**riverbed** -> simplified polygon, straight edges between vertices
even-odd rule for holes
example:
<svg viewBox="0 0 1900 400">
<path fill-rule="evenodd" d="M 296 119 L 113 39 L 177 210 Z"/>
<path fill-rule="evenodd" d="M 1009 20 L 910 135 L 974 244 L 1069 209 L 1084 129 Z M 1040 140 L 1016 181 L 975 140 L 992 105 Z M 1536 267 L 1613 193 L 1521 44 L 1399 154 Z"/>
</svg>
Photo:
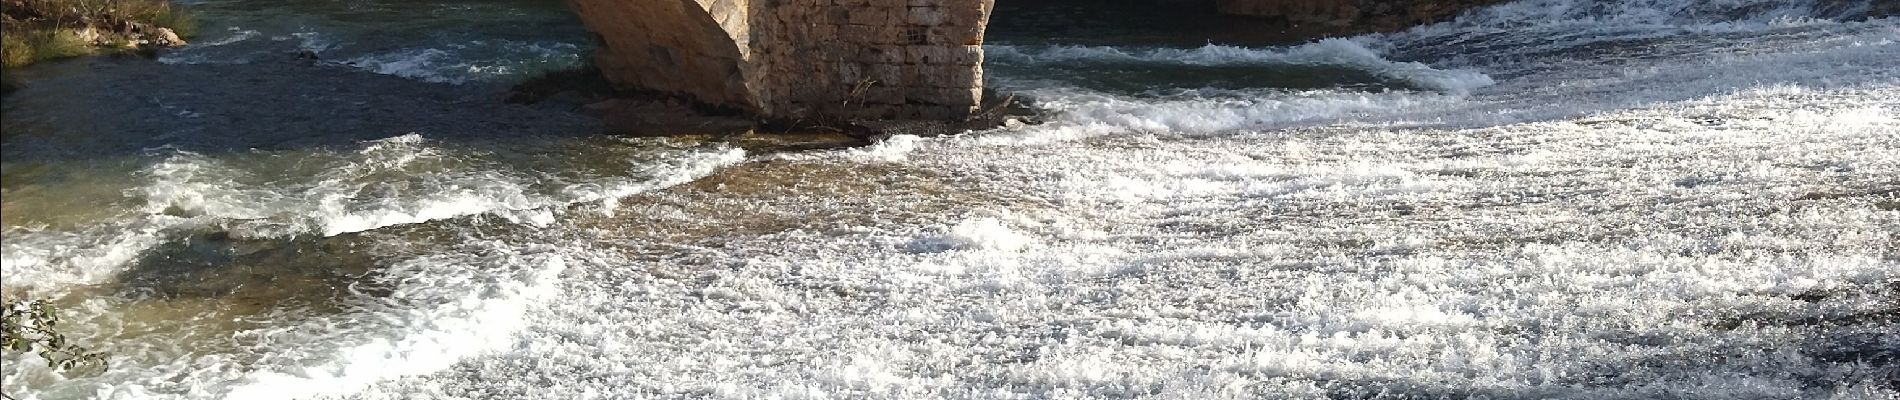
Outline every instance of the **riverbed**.
<svg viewBox="0 0 1900 400">
<path fill-rule="evenodd" d="M 1078 26 L 993 27 L 986 64 L 991 86 L 1026 99 L 1042 122 L 928 138 L 901 134 L 861 148 L 764 153 L 715 140 L 620 136 L 568 105 L 504 103 L 507 85 L 538 73 L 581 65 L 590 42 L 559 1 L 200 1 L 188 2 L 207 23 L 195 44 L 155 56 L 81 58 L 22 70 L 28 86 L 4 99 L 3 262 L 6 293 L 54 298 L 75 341 L 107 354 L 112 368 L 97 375 L 62 375 L 27 355 L 7 353 L 4 392 L 19 399 L 1004 398 L 1789 398 L 1894 399 L 1900 392 L 1900 67 L 1900 20 L 1857 15 L 1868 2 L 1516 1 L 1402 32 L 1292 42 L 1276 33 L 1209 35 L 1202 41 L 1102 25 L 1081 9 L 1031 9 Z"/>
</svg>

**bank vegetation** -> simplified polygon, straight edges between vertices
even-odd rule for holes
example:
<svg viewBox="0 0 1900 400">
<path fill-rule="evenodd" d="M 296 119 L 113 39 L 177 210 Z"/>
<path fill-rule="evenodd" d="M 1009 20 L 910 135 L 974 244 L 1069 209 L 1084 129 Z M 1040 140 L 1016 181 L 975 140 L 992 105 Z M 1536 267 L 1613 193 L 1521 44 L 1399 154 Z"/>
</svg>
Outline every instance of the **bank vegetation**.
<svg viewBox="0 0 1900 400">
<path fill-rule="evenodd" d="M 185 39 L 196 33 L 197 23 L 191 16 L 167 0 L 0 0 L 0 69 L 10 69 L 42 61 L 107 52 L 117 52 L 184 45 Z M 10 75 L 5 86 L 10 91 L 14 85 Z"/>
</svg>

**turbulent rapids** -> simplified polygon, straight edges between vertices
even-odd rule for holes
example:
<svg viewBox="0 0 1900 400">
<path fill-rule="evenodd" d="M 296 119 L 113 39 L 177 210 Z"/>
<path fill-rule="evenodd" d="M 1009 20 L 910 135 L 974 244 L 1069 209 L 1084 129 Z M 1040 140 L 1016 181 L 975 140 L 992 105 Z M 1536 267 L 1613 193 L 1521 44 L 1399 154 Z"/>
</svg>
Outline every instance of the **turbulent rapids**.
<svg viewBox="0 0 1900 400">
<path fill-rule="evenodd" d="M 1900 399 L 1900 21 L 1868 16 L 1870 1 L 1523 0 L 1472 11 L 1449 22 L 1402 31 L 1281 46 L 1048 44 L 1032 38 L 993 38 L 991 84 L 1025 97 L 1044 122 L 940 137 L 897 136 L 863 149 L 762 154 L 707 141 L 615 137 L 588 133 L 557 110 L 487 108 L 439 117 L 426 104 L 474 109 L 485 85 L 579 62 L 582 46 L 555 7 L 502 1 L 276 5 L 208 0 L 197 4 L 223 26 L 152 68 L 269 74 L 268 58 L 312 48 L 333 56 L 308 73 L 368 83 L 318 87 L 262 78 L 226 85 L 296 88 L 287 98 L 318 98 L 378 124 L 321 125 L 330 111 L 271 107 L 286 127 L 225 133 L 203 126 L 258 126 L 219 111 L 251 100 L 135 93 L 136 83 L 46 79 L 122 91 L 123 121 L 86 121 L 50 110 L 71 104 L 8 98 L 5 111 L 4 282 L 7 294 L 54 298 L 74 339 L 108 354 L 112 368 L 98 375 L 62 374 L 28 354 L 6 353 L 3 392 L 20 399 L 1171 398 Z M 438 13 L 438 22 L 379 25 L 364 19 L 388 9 Z"/>
</svg>

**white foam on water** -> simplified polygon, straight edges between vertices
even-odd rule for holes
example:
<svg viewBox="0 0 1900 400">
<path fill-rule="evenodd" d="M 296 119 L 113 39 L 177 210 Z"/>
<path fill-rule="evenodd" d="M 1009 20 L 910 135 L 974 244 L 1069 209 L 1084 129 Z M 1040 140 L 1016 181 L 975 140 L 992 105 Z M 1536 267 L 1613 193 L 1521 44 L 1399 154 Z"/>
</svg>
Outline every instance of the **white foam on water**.
<svg viewBox="0 0 1900 400">
<path fill-rule="evenodd" d="M 1353 40 L 1343 39 L 1325 39 L 1312 43 L 1286 48 L 1251 48 L 1211 44 L 1192 49 L 1154 48 L 1133 48 L 1098 46 L 1038 46 L 1034 47 L 995 45 L 986 47 L 986 57 L 993 62 L 1020 65 L 1040 65 L 1070 63 L 1152 63 L 1209 66 L 1262 65 L 1303 65 L 1344 67 L 1362 70 L 1382 78 L 1405 82 L 1423 88 L 1451 93 L 1463 93 L 1494 84 L 1493 80 L 1481 72 L 1466 70 L 1441 70 L 1418 62 L 1398 62 L 1387 60 L 1374 51 Z"/>
<path fill-rule="evenodd" d="M 893 162 L 902 161 L 909 154 L 918 150 L 922 138 L 915 135 L 904 134 L 891 136 L 864 148 L 846 150 L 844 154 L 848 157 L 869 160 Z"/>
<path fill-rule="evenodd" d="M 353 65 L 374 73 L 397 76 L 430 82 L 445 83 L 464 83 L 469 78 L 455 73 L 458 63 L 448 51 L 434 48 L 422 48 L 407 50 L 365 55 L 344 60 L 344 64 Z"/>
<path fill-rule="evenodd" d="M 433 146 L 420 135 L 410 134 L 367 142 L 354 152 L 285 155 L 281 157 L 308 157 L 292 165 L 276 164 L 280 155 L 258 154 L 259 159 L 222 160 L 191 152 L 165 150 L 163 158 L 143 171 L 150 181 L 126 194 L 144 200 L 144 208 L 80 231 L 37 231 L 19 227 L 9 232 L 4 247 L 6 286 L 52 288 L 105 281 L 152 248 L 198 230 L 218 228 L 240 239 L 281 239 L 307 235 L 328 236 L 476 215 L 493 215 L 523 225 L 546 226 L 568 204 L 601 202 L 687 182 L 746 159 L 740 149 L 689 150 L 658 154 L 635 170 L 609 172 L 625 175 L 533 178 L 506 171 L 479 168 L 485 164 Z M 298 168 L 290 173 L 272 168 Z"/>
<path fill-rule="evenodd" d="M 1132 131 L 1181 135 L 1229 134 L 1239 130 L 1253 131 L 1343 123 L 1381 124 L 1403 124 L 1417 121 L 1402 117 L 1412 113 L 1457 106 L 1465 101 L 1463 97 L 1428 93 L 1365 93 L 1344 91 L 1226 90 L 1205 89 L 1184 91 L 1163 96 L 1126 96 L 1073 88 L 1023 90 L 1019 93 L 1053 114 L 1050 123 L 1029 129 L 1002 129 L 987 133 L 977 140 L 989 143 L 1019 145 L 1083 139 Z"/>
<path fill-rule="evenodd" d="M 570 182 L 538 182 L 503 171 L 464 168 L 454 164 L 466 162 L 429 145 L 420 135 L 411 134 L 368 142 L 362 150 L 318 171 L 314 181 L 287 186 L 275 181 L 263 186 L 236 181 L 248 172 L 185 152 L 153 168 L 157 183 L 145 189 L 149 212 L 211 217 L 227 223 L 233 234 L 243 237 L 270 238 L 312 233 L 327 236 L 479 214 L 494 214 L 530 222 L 540 219 L 534 215 L 561 205 L 615 198 L 688 181 L 744 159 L 743 150 L 731 149 L 686 156 L 680 161 L 656 163 L 647 171 L 624 171 L 638 176 L 630 179 L 609 178 L 598 181 Z M 409 182 L 389 181 L 404 175 Z"/>
<path fill-rule="evenodd" d="M 260 35 L 260 31 L 238 28 L 240 27 L 233 27 L 228 29 L 230 33 L 228 35 L 218 39 L 197 43 L 193 43 L 190 45 L 205 47 L 211 47 L 227 45 L 251 39 Z"/>
<path fill-rule="evenodd" d="M 1619 34 L 1641 32 L 1647 35 L 1681 34 L 1686 32 L 1707 33 L 1747 32 L 1826 24 L 1865 13 L 1874 1 L 1780 1 L 1758 0 L 1697 1 L 1679 0 L 1622 0 L 1600 1 L 1558 0 L 1528 0 L 1511 2 L 1472 10 L 1449 22 L 1408 30 L 1407 34 L 1474 33 L 1494 33 L 1508 30 L 1548 32 L 1558 30 L 1570 30 L 1563 36 L 1574 37 L 1621 38 Z"/>
<path fill-rule="evenodd" d="M 515 245 L 490 241 L 473 241 L 450 252 L 399 260 L 377 272 L 373 284 L 389 287 L 388 293 L 355 295 L 348 310 L 340 314 L 298 317 L 295 313 L 273 315 L 275 323 L 230 334 L 229 341 L 242 344 L 246 353 L 230 354 L 165 344 L 108 343 L 94 346 L 111 357 L 112 368 L 99 375 L 61 376 L 39 363 L 24 363 L 9 369 L 6 390 L 24 399 L 77 397 L 111 399 L 221 398 L 226 399 L 299 399 L 350 394 L 379 381 L 440 371 L 465 358 L 508 348 L 524 325 L 527 313 L 557 295 L 555 283 L 579 248 L 544 245 Z M 164 300 L 128 300 L 111 298 L 91 299 L 92 307 L 125 307 L 100 303 Z M 41 390 L 22 390 L 22 381 L 43 385 Z M 97 317 L 112 320 L 123 317 L 108 314 Z M 94 322 L 99 326 L 111 327 L 119 324 Z"/>
<path fill-rule="evenodd" d="M 317 171 L 313 181 L 292 183 L 263 178 L 264 183 L 251 182 L 270 171 L 254 171 L 190 152 L 178 152 L 148 170 L 155 183 L 142 188 L 148 214 L 176 214 L 229 222 L 233 235 L 260 239 L 313 233 L 328 236 L 382 227 L 498 211 L 535 208 L 547 204 L 537 204 L 525 191 L 524 186 L 505 175 L 481 172 L 465 177 L 452 175 L 457 171 L 408 170 L 409 165 L 422 161 L 443 161 L 441 152 L 424 144 L 420 135 L 411 134 L 373 141 L 352 155 L 344 155 Z M 404 173 L 424 174 L 422 192 L 383 196 L 367 193 L 378 177 Z"/>
<path fill-rule="evenodd" d="M 306 29 L 291 33 L 288 37 L 275 37 L 272 39 L 280 41 L 294 39 L 298 42 L 298 50 L 310 51 L 320 53 L 334 49 L 339 46 L 335 40 L 320 32 Z"/>
<path fill-rule="evenodd" d="M 215 39 L 192 42 L 185 47 L 164 52 L 157 59 L 160 63 L 171 64 L 204 64 L 217 62 L 210 56 L 206 54 L 207 49 L 225 46 L 250 40 L 261 35 L 260 31 L 245 29 L 238 27 L 231 27 L 221 36 Z M 227 60 L 224 62 L 243 62 L 234 60 Z"/>
<path fill-rule="evenodd" d="M 157 58 L 159 62 L 167 64 L 244 64 L 261 59 L 289 58 L 292 54 L 282 54 L 283 50 L 258 50 L 261 46 L 256 39 L 265 35 L 261 31 L 240 27 L 229 27 L 226 33 L 213 39 L 190 43 L 184 47 L 165 51 Z M 307 51 L 322 53 L 339 48 L 340 44 L 330 35 L 304 28 L 298 31 L 282 35 L 274 35 L 267 38 L 270 42 L 297 42 L 296 48 L 288 53 Z M 243 49 L 231 49 L 234 47 L 246 47 Z"/>
<path fill-rule="evenodd" d="M 1031 89 L 1051 123 L 912 142 L 917 148 L 828 152 L 802 162 L 893 163 L 941 174 L 946 191 L 892 194 L 870 189 L 849 202 L 786 205 L 754 197 L 734 206 L 792 220 L 863 217 L 757 234 L 737 230 L 696 243 L 653 243 L 601 229 L 602 240 L 545 247 L 483 244 L 394 263 L 397 295 L 360 297 L 364 308 L 338 317 L 258 330 L 255 369 L 212 355 L 111 372 L 105 394 L 128 398 L 311 395 L 353 398 L 1470 398 L 1893 398 L 1892 322 L 1900 264 L 1893 256 L 1900 215 L 1890 210 L 1900 158 L 1900 76 L 1875 66 L 1895 52 L 1893 20 L 1862 23 L 1790 23 L 1757 31 L 1701 32 L 1758 48 L 1719 55 L 1665 52 L 1653 58 L 1561 64 L 1469 94 L 1206 90 L 1147 96 L 1112 95 L 1058 86 Z M 265 215 L 215 182 L 247 180 L 214 168 L 174 169 L 165 207 L 196 215 L 254 216 L 284 226 L 330 226 Z M 369 145 L 346 177 L 430 169 L 429 141 L 403 139 Z M 611 201 L 622 186 L 603 184 L 562 188 L 565 198 Z M 8 392 L 53 379 L 43 372 L 8 372 Z M 739 162 L 744 154 L 716 152 L 681 164 Z M 413 218 L 413 207 L 349 205 L 346 214 L 395 209 Z M 1705 37 L 1653 36 L 1692 48 Z M 559 218 L 546 218 L 546 232 L 573 232 Z M 594 252 L 593 245 L 625 246 L 628 251 Z M 43 397 L 110 397 L 56 392 Z"/>
<path fill-rule="evenodd" d="M 1707 52 L 1728 47 L 1761 48 L 1748 40 L 1732 41 L 1726 36 L 1810 32 L 1821 32 L 1850 23 L 1844 21 L 1864 14 L 1876 0 L 1812 1 L 1731 0 L 1727 1 L 1648 0 L 1579 1 L 1575 0 L 1524 0 L 1471 10 L 1452 20 L 1392 34 L 1369 35 L 1358 39 L 1377 48 L 1405 47 L 1455 49 L 1435 56 L 1459 61 L 1454 64 L 1483 65 L 1534 54 L 1562 53 L 1613 43 L 1668 43 L 1681 36 L 1701 36 L 1698 42 L 1675 42 L 1689 52 Z M 1599 53 L 1588 57 L 1621 58 L 1624 54 Z M 1632 46 L 1640 54 L 1642 46 Z"/>
<path fill-rule="evenodd" d="M 302 398 L 351 394 L 379 381 L 438 372 L 465 358 L 508 348 L 515 343 L 515 334 L 528 326 L 525 313 L 558 295 L 555 284 L 567 265 L 565 249 L 548 246 L 522 249 L 492 246 L 473 258 L 460 254 L 434 256 L 398 263 L 384 272 L 399 289 L 386 300 L 366 306 L 369 315 L 347 315 L 340 318 L 373 318 L 383 322 L 367 329 L 335 329 L 333 321 L 317 321 L 314 326 L 282 327 L 260 332 L 243 332 L 238 335 L 265 338 L 269 356 L 231 386 L 223 399 L 263 399 Z M 278 347 L 294 345 L 297 335 L 309 335 L 299 350 L 282 352 Z M 354 343 L 332 349 L 337 343 Z"/>
<path fill-rule="evenodd" d="M 169 240 L 173 229 L 192 224 L 188 219 L 161 216 L 113 223 L 76 232 L 15 227 L 5 233 L 6 241 L 0 245 L 0 264 L 5 270 L 5 286 L 11 288 L 32 287 L 60 287 L 105 282 L 121 271 L 120 267 L 134 261 L 146 251 Z"/>
<path fill-rule="evenodd" d="M 580 61 L 579 49 L 573 44 L 557 42 L 526 42 L 506 40 L 477 40 L 464 43 L 452 43 L 440 47 L 410 48 L 366 54 L 345 59 L 341 63 L 376 73 L 438 83 L 460 84 L 522 77 L 535 72 L 553 70 L 577 65 Z"/>
<path fill-rule="evenodd" d="M 637 170 L 609 171 L 610 176 L 549 177 L 534 183 L 506 173 L 468 173 L 461 165 L 484 165 L 414 134 L 367 142 L 354 152 L 279 155 L 259 154 L 265 159 L 308 157 L 292 171 L 262 169 L 244 157 L 218 159 L 174 150 L 147 170 L 152 183 L 131 193 L 149 201 L 136 221 L 170 224 L 125 234 L 132 239 L 47 233 L 43 236 L 69 240 L 90 239 L 97 248 L 77 248 L 31 235 L 7 235 L 7 284 L 30 286 L 54 294 L 75 284 L 104 282 L 125 269 L 147 250 L 209 226 L 221 226 L 235 235 L 255 239 L 345 233 L 485 213 L 503 217 L 534 231 L 554 223 L 564 205 L 604 201 L 688 182 L 746 158 L 738 149 L 653 149 L 652 162 L 635 162 Z M 509 346 L 527 310 L 549 299 L 571 256 L 588 252 L 580 246 L 507 243 L 482 239 L 392 262 L 373 271 L 372 286 L 389 287 L 389 292 L 351 290 L 350 307 L 340 315 L 308 315 L 289 308 L 262 317 L 274 322 L 233 334 L 245 351 L 230 353 L 191 348 L 183 344 L 88 340 L 113 358 L 114 368 L 101 376 L 66 377 L 43 368 L 9 368 L 6 391 L 50 398 L 306 398 L 349 394 L 378 381 L 439 371 L 464 358 Z M 134 307 L 133 303 L 158 300 L 101 296 L 69 312 L 89 320 L 80 331 L 126 326 L 113 311 Z M 374 189 L 392 177 L 412 178 L 400 191 Z M 176 321 L 214 328 L 231 322 Z"/>
<path fill-rule="evenodd" d="M 1888 141 L 1900 132 L 1890 114 L 1900 88 L 1846 90 L 1772 86 L 1686 101 L 1600 113 L 1587 118 L 1448 130 L 1316 126 L 1281 135 L 1146 137 L 1134 134 L 999 150 L 979 135 L 933 139 L 931 151 L 909 154 L 909 166 L 982 178 L 970 190 L 1006 190 L 1024 201 L 973 205 L 1010 209 L 1002 214 L 951 207 L 939 220 L 881 220 L 854 228 L 720 237 L 718 247 L 656 253 L 594 265 L 566 284 L 566 300 L 535 316 L 522 345 L 504 354 L 473 357 L 452 370 L 378 384 L 360 397 L 468 396 L 798 398 L 1066 397 L 1333 398 L 1383 393 L 1399 398 L 1880 398 L 1896 391 L 1875 381 L 1893 366 L 1833 360 L 1840 348 L 1879 352 L 1892 324 L 1853 319 L 1891 307 L 1900 267 L 1889 255 L 1900 217 L 1874 206 L 1900 163 Z M 873 214 L 959 204 L 896 196 L 906 203 L 822 207 L 809 217 L 838 213 Z M 1813 192 L 1846 193 L 1845 197 L 1795 200 Z M 1687 184 L 1684 176 L 1719 176 Z M 1830 293 L 1818 303 L 1797 298 Z"/>
<path fill-rule="evenodd" d="M 736 148 L 726 148 L 721 150 L 708 152 L 699 157 L 658 161 L 647 165 L 640 175 L 653 178 L 635 181 L 625 180 L 610 180 L 603 184 L 591 183 L 570 185 L 561 189 L 563 202 L 567 204 L 612 202 L 624 197 L 687 183 L 712 174 L 725 167 L 748 161 L 746 151 Z"/>
<path fill-rule="evenodd" d="M 719 236 L 714 247 L 691 242 L 637 246 L 641 258 L 613 260 L 565 283 L 569 300 L 551 305 L 512 353 L 470 358 L 452 370 L 379 384 L 361 398 L 512 396 L 579 398 L 1471 398 L 1890 398 L 1894 365 L 1871 360 L 1895 350 L 1890 310 L 1900 276 L 1892 242 L 1900 217 L 1889 209 L 1900 159 L 1892 139 L 1900 136 L 1900 76 L 1870 67 L 1892 52 L 1888 22 L 1878 21 L 1820 34 L 1726 37 L 1762 45 L 1762 52 L 1573 64 L 1467 95 L 1204 91 L 1158 96 L 1120 96 L 1062 87 L 1030 89 L 1051 123 L 929 140 L 897 161 L 1006 200 L 960 203 L 956 195 L 891 196 L 888 204 L 857 199 L 782 218 L 872 216 L 862 226 Z M 884 163 L 889 159 L 834 157 L 811 162 Z M 1006 207 L 1007 217 L 971 210 Z"/>
<path fill-rule="evenodd" d="M 927 140 L 916 135 L 900 134 L 889 136 L 867 146 L 826 151 L 806 152 L 792 152 L 776 153 L 765 157 L 766 160 L 802 161 L 817 161 L 826 160 L 833 161 L 846 160 L 888 162 L 900 162 L 906 159 L 909 154 L 919 150 L 920 146 L 926 146 Z"/>
<path fill-rule="evenodd" d="M 942 232 L 923 237 L 912 243 L 912 248 L 918 251 L 928 252 L 958 250 L 975 250 L 1020 251 L 1034 244 L 1036 240 L 1012 229 L 996 218 L 978 218 L 969 220 L 944 228 Z"/>
</svg>

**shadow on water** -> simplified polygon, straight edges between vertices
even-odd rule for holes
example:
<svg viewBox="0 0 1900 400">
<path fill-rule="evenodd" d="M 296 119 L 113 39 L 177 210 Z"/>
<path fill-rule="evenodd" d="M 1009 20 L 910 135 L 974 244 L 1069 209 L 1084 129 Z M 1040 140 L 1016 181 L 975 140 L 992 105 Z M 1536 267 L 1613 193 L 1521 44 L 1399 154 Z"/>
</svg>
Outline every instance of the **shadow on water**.
<svg viewBox="0 0 1900 400">
<path fill-rule="evenodd" d="M 997 0 L 986 35 L 988 42 L 996 44 L 1056 44 L 1146 46 L 1197 46 L 1212 43 L 1252 46 L 1296 44 L 1333 33 L 1329 29 L 1317 26 L 1297 27 L 1273 20 L 1220 14 L 1214 7 L 1214 2 L 1201 0 Z"/>
<path fill-rule="evenodd" d="M 374 71 L 453 80 L 524 76 L 540 70 L 567 67 L 580 60 L 578 52 L 589 41 L 586 31 L 562 0 L 295 0 L 273 1 L 237 0 L 196 0 L 189 8 L 206 23 L 194 45 L 167 55 L 165 59 L 189 63 L 222 63 L 268 61 L 279 55 L 304 50 L 315 52 L 328 60 L 353 60 Z"/>
<path fill-rule="evenodd" d="M 384 245 L 372 240 L 372 235 L 345 235 L 323 238 L 308 237 L 285 240 L 242 240 L 221 232 L 197 233 L 186 239 L 171 242 L 149 251 L 111 283 L 119 295 L 128 298 L 171 299 L 190 298 L 230 298 L 240 302 L 269 302 L 271 306 L 301 308 L 315 306 L 332 310 L 336 303 L 354 294 L 379 295 L 388 293 L 388 288 L 378 286 L 368 277 L 380 262 L 376 249 Z"/>
<path fill-rule="evenodd" d="M 309 235 L 278 239 L 241 239 L 216 230 L 201 230 L 146 251 L 108 282 L 85 291 L 126 301 L 127 311 L 120 318 L 137 320 L 142 329 L 118 333 L 136 339 L 143 331 L 164 332 L 168 335 L 217 337 L 247 330 L 280 326 L 307 319 L 361 312 L 379 303 L 407 301 L 394 297 L 411 278 L 389 274 L 390 265 L 429 255 L 443 253 L 491 235 L 519 236 L 512 224 L 497 224 L 482 215 L 325 237 Z M 194 314 L 190 317 L 166 316 L 179 313 Z M 221 321 L 207 324 L 193 321 Z"/>
<path fill-rule="evenodd" d="M 162 147 L 209 154 L 256 150 L 270 151 L 346 145 L 415 132 L 433 140 L 461 141 L 528 136 L 575 136 L 596 132 L 597 121 L 568 111 L 502 103 L 498 86 L 437 84 L 353 70 L 344 67 L 298 62 L 286 56 L 284 61 L 243 64 L 171 65 L 121 57 L 79 59 L 21 71 L 30 85 L 5 98 L 4 138 L 0 143 L 7 164 L 137 157 L 148 149 Z"/>
</svg>

